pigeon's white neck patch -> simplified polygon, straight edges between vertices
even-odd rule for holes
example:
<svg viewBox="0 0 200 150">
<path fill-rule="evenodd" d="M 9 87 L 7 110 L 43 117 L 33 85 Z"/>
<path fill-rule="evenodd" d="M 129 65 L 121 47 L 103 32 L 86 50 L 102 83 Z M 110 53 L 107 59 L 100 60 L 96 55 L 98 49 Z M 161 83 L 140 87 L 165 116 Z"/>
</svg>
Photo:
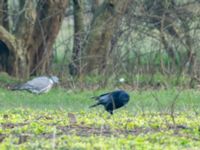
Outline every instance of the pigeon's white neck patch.
<svg viewBox="0 0 200 150">
<path fill-rule="evenodd" d="M 50 77 L 49 79 L 50 83 L 53 84 L 54 84 L 54 82 Z"/>
</svg>

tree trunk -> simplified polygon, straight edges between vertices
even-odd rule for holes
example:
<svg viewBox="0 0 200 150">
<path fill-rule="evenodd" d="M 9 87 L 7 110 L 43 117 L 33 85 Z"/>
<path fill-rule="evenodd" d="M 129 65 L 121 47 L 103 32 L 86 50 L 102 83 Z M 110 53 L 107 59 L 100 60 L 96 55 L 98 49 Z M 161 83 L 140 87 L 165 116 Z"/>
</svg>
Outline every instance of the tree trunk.
<svg viewBox="0 0 200 150">
<path fill-rule="evenodd" d="M 187 55 L 186 60 L 182 61 L 185 63 L 182 65 L 182 69 L 183 67 L 184 69 L 186 64 L 188 67 L 188 74 L 190 74 L 194 73 L 194 67 L 196 56 L 196 52 L 193 47 L 194 43 L 193 45 L 193 40 L 191 34 L 190 36 L 190 32 L 188 32 L 190 29 L 189 24 L 186 23 L 182 25 L 182 27 L 184 31 L 184 33 L 187 33 L 184 35 L 185 41 L 185 47 L 187 51 Z"/>
<path fill-rule="evenodd" d="M 83 0 L 73 0 L 74 16 L 74 42 L 72 56 L 72 61 L 69 65 L 69 71 L 71 75 L 76 76 L 74 75 L 79 75 L 81 71 L 80 65 L 81 63 L 82 49 L 83 49 L 82 45 L 83 41 L 84 27 L 84 23 L 83 18 L 84 20 L 83 11 Z"/>
<path fill-rule="evenodd" d="M 34 0 L 30 0 L 28 1 L 24 0 L 20 0 L 20 11 L 22 11 L 18 19 L 14 33 L 17 38 L 23 40 L 22 42 L 24 45 L 25 49 L 30 40 L 30 38 L 32 34 L 34 26 L 34 23 L 36 19 L 36 9 L 34 9 Z"/>
<path fill-rule="evenodd" d="M 107 63 L 107 51 L 109 48 L 113 33 L 114 33 L 117 27 L 117 23 L 122 17 L 127 7 L 128 1 L 128 0 L 121 1 L 115 0 L 105 0 L 105 1 L 98 9 L 95 13 L 93 20 L 92 20 L 90 32 L 88 36 L 87 42 L 85 48 L 85 57 L 84 64 L 85 70 L 84 68 L 85 73 L 91 73 L 95 70 L 101 73 L 104 69 Z"/>
<path fill-rule="evenodd" d="M 92 3 L 91 10 L 94 15 L 96 11 L 100 5 L 100 0 L 92 0 Z"/>
<path fill-rule="evenodd" d="M 30 59 L 26 56 L 28 55 L 27 51 L 28 45 L 31 39 L 31 36 L 33 33 L 34 24 L 36 20 L 36 9 L 34 9 L 34 0 L 24 1 L 26 0 L 20 0 L 20 9 L 18 10 L 22 11 L 22 12 L 19 17 L 17 21 L 16 26 L 14 33 L 15 37 L 20 40 L 17 41 L 20 42 L 20 45 L 23 49 L 23 53 L 21 54 L 24 60 L 23 63 L 25 64 L 21 64 L 23 67 L 23 71 L 24 71 L 23 75 L 24 77 L 28 77 L 30 74 L 30 70 L 29 72 L 30 67 L 27 63 L 27 60 Z"/>
<path fill-rule="evenodd" d="M 24 50 L 20 45 L 20 44 L 17 39 L 6 30 L 6 29 L 1 26 L 0 27 L 0 64 L 0 71 L 4 71 L 13 76 L 19 77 L 19 75 L 24 76 L 25 61 L 23 55 L 23 50 Z"/>
<path fill-rule="evenodd" d="M 68 2 L 68 0 L 56 0 L 52 1 L 48 0 L 41 0 L 38 2 L 36 22 L 33 29 L 33 33 L 31 37 L 31 39 L 28 43 L 27 53 L 27 57 L 28 63 L 27 61 L 28 66 L 30 66 L 29 70 L 30 74 L 35 74 L 33 75 L 40 74 L 49 73 L 49 67 L 51 59 L 52 53 L 52 48 L 53 44 L 61 26 L 61 24 L 64 18 L 64 12 L 67 6 Z"/>
<path fill-rule="evenodd" d="M 49 72 L 50 59 L 52 55 L 52 47 L 59 30 L 62 22 L 64 18 L 64 12 L 68 4 L 68 0 L 42 0 L 38 1 L 37 5 L 37 9 L 34 9 L 34 0 L 24 1 L 26 0 L 20 0 L 20 6 L 23 6 L 23 10 L 24 10 L 21 14 L 17 23 L 17 26 L 13 35 L 7 31 L 6 31 L 4 27 L 0 25 L 0 71 L 5 71 L 14 76 L 19 77 L 28 77 L 33 74 L 35 75 L 47 73 Z"/>
<path fill-rule="evenodd" d="M 0 0 L 0 25 L 2 25 L 5 29 L 9 31 L 9 25 L 8 10 L 8 0 Z"/>
</svg>

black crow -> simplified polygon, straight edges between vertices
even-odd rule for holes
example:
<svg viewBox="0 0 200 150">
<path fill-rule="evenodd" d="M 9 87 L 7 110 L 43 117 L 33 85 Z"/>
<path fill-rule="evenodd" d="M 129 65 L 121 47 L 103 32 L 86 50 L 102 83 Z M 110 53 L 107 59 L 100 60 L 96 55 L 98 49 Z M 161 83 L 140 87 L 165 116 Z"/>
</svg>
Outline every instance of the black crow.
<svg viewBox="0 0 200 150">
<path fill-rule="evenodd" d="M 91 97 L 96 100 L 97 100 L 97 103 L 91 106 L 90 107 L 90 108 L 93 107 L 100 105 L 102 105 L 106 108 L 104 109 L 111 114 L 113 114 L 113 110 L 116 109 L 120 108 L 121 107 L 128 103 L 130 97 L 127 92 L 126 92 L 122 90 L 116 90 L 118 91 L 109 92 L 111 93 L 106 93 L 96 97 Z"/>
</svg>

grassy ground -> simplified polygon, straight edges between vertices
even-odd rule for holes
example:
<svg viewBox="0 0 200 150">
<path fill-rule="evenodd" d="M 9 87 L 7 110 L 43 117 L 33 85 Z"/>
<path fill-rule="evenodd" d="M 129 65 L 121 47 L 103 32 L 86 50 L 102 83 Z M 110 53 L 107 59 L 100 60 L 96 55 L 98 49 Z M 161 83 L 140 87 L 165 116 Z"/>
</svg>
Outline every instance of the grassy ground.
<svg viewBox="0 0 200 150">
<path fill-rule="evenodd" d="M 94 103 L 94 101 L 90 99 L 90 97 L 101 94 L 105 92 L 111 91 L 111 89 L 94 91 L 88 90 L 79 90 L 73 91 L 60 88 L 56 88 L 45 94 L 37 95 L 24 91 L 10 91 L 4 88 L 0 88 L 0 98 L 1 110 L 16 108 L 20 107 L 27 108 L 45 110 L 43 109 L 51 110 L 64 109 L 62 110 L 79 112 L 82 111 L 89 111 L 88 106 Z M 137 112 L 143 110 L 156 111 L 163 110 L 161 111 L 169 110 L 174 102 L 175 100 L 175 106 L 177 111 L 179 110 L 198 109 L 198 106 L 200 106 L 200 100 L 199 102 L 200 92 L 197 90 L 179 90 L 175 89 L 163 90 L 154 90 L 128 91 L 131 97 L 129 104 L 124 108 L 130 112 Z M 99 107 L 101 108 L 94 109 L 91 111 L 103 111 L 103 108 Z"/>
<path fill-rule="evenodd" d="M 15 91 L 10 91 L 4 88 L 0 88 L 0 120 L 1 124 L 0 129 L 0 149 L 198 149 L 200 146 L 200 127 L 199 123 L 200 117 L 200 100 L 199 102 L 200 92 L 196 90 L 181 90 L 173 89 L 165 90 L 127 91 L 131 94 L 131 99 L 127 106 L 118 110 L 111 116 L 101 107 L 90 109 L 87 107 L 95 102 L 89 97 L 111 90 L 85 91 L 78 90 L 73 91 L 60 88 L 56 88 L 47 94 L 39 95 L 35 95 L 27 92 Z"/>
</svg>

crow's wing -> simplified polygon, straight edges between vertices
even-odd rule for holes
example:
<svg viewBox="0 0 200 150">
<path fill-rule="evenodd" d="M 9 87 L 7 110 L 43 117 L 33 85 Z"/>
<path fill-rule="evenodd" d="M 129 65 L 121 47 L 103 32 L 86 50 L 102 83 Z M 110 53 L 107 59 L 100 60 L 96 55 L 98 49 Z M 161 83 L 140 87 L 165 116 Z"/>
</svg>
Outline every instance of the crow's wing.
<svg viewBox="0 0 200 150">
<path fill-rule="evenodd" d="M 98 99 L 99 103 L 106 105 L 108 105 L 106 104 L 112 101 L 112 93 L 107 93 L 105 94 L 100 95 Z"/>
<path fill-rule="evenodd" d="M 102 97 L 111 93 L 104 93 L 106 94 L 102 94 L 98 96 L 96 96 L 90 97 L 93 99 L 98 100 Z"/>
<path fill-rule="evenodd" d="M 97 101 L 97 103 L 90 106 L 90 108 L 93 107 L 95 107 L 99 105 L 104 105 L 104 106 L 106 109 L 108 104 L 109 105 L 111 101 L 110 98 L 110 93 L 106 93 L 99 96 L 95 97 L 92 98 L 95 98 Z"/>
<path fill-rule="evenodd" d="M 113 92 L 107 92 L 109 93 L 105 93 L 98 96 L 99 97 L 103 97 L 103 96 L 111 94 Z"/>
</svg>

